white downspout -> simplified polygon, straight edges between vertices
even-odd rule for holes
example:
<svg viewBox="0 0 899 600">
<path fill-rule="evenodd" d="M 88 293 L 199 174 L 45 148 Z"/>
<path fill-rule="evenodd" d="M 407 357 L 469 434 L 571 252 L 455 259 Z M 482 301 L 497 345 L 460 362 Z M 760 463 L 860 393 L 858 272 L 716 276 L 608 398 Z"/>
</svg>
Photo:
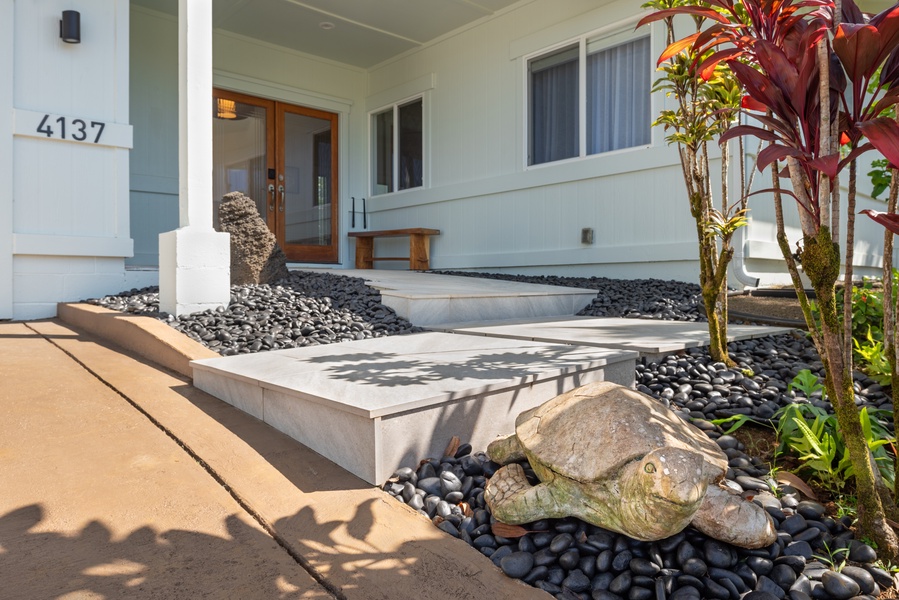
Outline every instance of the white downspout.
<svg viewBox="0 0 899 600">
<path fill-rule="evenodd" d="M 750 274 L 746 267 L 745 260 L 745 255 L 748 244 L 746 240 L 746 233 L 748 225 L 738 228 L 735 235 L 734 246 L 735 251 L 731 263 L 733 276 L 746 288 L 757 288 L 760 283 L 760 279 Z"/>
</svg>

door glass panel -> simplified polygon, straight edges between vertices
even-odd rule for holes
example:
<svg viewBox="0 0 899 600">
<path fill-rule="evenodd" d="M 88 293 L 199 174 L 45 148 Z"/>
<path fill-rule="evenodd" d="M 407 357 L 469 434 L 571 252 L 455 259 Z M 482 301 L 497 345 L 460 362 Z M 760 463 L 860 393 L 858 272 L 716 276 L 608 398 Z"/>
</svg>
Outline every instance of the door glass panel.
<svg viewBox="0 0 899 600">
<path fill-rule="evenodd" d="M 241 192 L 254 200 L 261 216 L 265 219 L 267 195 L 266 108 L 223 98 L 215 98 L 213 105 L 213 153 L 214 175 L 213 191 L 214 195 L 214 225 L 218 227 L 218 209 L 225 194 L 236 191 Z"/>
<path fill-rule="evenodd" d="M 318 246 L 329 246 L 331 242 L 331 207 L 333 187 L 331 157 L 331 124 L 328 120 L 286 112 L 284 116 L 284 181 L 279 184 L 284 186 L 284 209 L 285 242 L 291 244 Z"/>
</svg>

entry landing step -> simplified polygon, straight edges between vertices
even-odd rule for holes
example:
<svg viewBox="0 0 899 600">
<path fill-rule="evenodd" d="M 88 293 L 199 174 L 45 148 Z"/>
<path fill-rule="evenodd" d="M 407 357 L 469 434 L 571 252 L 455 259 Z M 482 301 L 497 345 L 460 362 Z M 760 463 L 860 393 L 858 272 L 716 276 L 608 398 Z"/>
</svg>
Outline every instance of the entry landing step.
<svg viewBox="0 0 899 600">
<path fill-rule="evenodd" d="M 596 290 L 498 280 L 494 279 L 396 270 L 374 270 L 336 269 L 327 271 L 332 274 L 362 278 L 381 293 L 382 303 L 415 325 L 426 327 L 439 323 L 481 321 L 490 321 L 500 319 L 530 319 L 574 315 L 590 304 L 597 294 Z"/>
<path fill-rule="evenodd" d="M 486 323 L 480 322 L 434 325 L 430 329 L 444 332 L 551 343 L 591 346 L 639 352 L 641 356 L 653 361 L 685 349 L 709 345 L 710 341 L 707 323 L 703 322 L 689 322 L 620 318 L 572 317 L 565 319 L 553 318 L 497 321 Z M 796 330 L 784 327 L 741 325 L 727 325 L 727 338 L 729 342 L 787 333 Z"/>
<path fill-rule="evenodd" d="M 512 433 L 517 415 L 560 394 L 590 382 L 605 380 L 632 387 L 637 353 L 632 351 L 433 332 L 311 347 L 192 361 L 194 385 L 275 427 L 372 484 L 381 484 L 400 466 L 416 464 L 423 457 L 440 455 L 453 435 L 482 449 L 498 435 Z"/>
</svg>

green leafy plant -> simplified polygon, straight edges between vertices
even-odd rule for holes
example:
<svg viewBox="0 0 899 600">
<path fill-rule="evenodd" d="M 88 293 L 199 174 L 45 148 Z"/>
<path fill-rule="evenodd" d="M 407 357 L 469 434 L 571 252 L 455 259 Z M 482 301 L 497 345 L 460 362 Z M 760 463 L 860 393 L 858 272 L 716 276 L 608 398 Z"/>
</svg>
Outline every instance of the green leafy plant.
<svg viewBox="0 0 899 600">
<path fill-rule="evenodd" d="M 852 334 L 853 356 L 861 368 L 865 372 L 881 385 L 889 385 L 891 372 L 890 364 L 884 353 L 883 315 L 883 292 L 873 279 L 866 279 L 861 285 L 852 287 Z M 897 298 L 897 281 L 899 281 L 899 272 L 894 270 L 893 283 L 893 297 Z M 837 311 L 843 312 L 843 294 L 836 294 Z M 815 319 L 819 318 L 817 303 L 812 303 L 812 309 Z"/>
<path fill-rule="evenodd" d="M 884 570 L 892 574 L 899 572 L 899 566 L 887 559 L 879 559 L 873 563 L 875 566 Z"/>
<path fill-rule="evenodd" d="M 841 518 L 848 515 L 854 522 L 857 517 L 857 497 L 850 495 L 840 495 L 834 498 L 833 502 L 836 507 L 836 517 Z"/>
<path fill-rule="evenodd" d="M 797 374 L 788 386 L 788 391 L 799 390 L 809 399 L 812 395 L 819 391 L 824 391 L 824 386 L 819 381 L 819 377 L 807 369 L 802 369 Z"/>
<path fill-rule="evenodd" d="M 881 385 L 886 386 L 891 383 L 892 368 L 890 362 L 885 355 L 884 346 L 884 341 L 874 340 L 870 328 L 869 329 L 864 343 L 860 343 L 858 339 L 853 339 L 854 351 L 859 358 L 862 368 L 874 381 Z"/>
<path fill-rule="evenodd" d="M 801 464 L 800 468 L 823 487 L 834 494 L 841 495 L 847 481 L 855 476 L 855 471 L 835 416 L 823 409 L 809 404 L 791 404 L 777 412 L 775 419 L 779 418 L 777 429 L 780 452 L 787 452 L 797 457 Z M 893 457 L 886 448 L 896 442 L 881 421 L 884 416 L 892 417 L 887 411 L 876 410 L 869 412 L 868 407 L 863 407 L 859 413 L 860 424 L 867 447 L 873 457 L 880 476 L 889 488 L 893 490 L 895 483 Z"/>
<path fill-rule="evenodd" d="M 824 554 L 813 554 L 813 557 L 818 559 L 822 562 L 830 567 L 834 572 L 840 572 L 846 565 L 848 559 L 849 547 L 841 548 L 836 547 L 832 548 L 825 542 L 823 545 L 823 550 Z"/>
<path fill-rule="evenodd" d="M 872 170 L 867 173 L 871 180 L 873 187 L 871 196 L 876 199 L 880 194 L 889 189 L 892 179 L 892 172 L 886 159 L 879 159 L 871 161 Z"/>
<path fill-rule="evenodd" d="M 801 418 L 793 419 L 797 435 L 786 439 L 786 445 L 798 458 L 802 464 L 802 469 L 811 473 L 812 478 L 818 481 L 824 488 L 837 493 L 841 493 L 848 478 L 848 469 L 850 465 L 843 460 L 845 453 L 840 440 L 828 431 L 827 420 L 817 417 L 810 424 Z"/>
<path fill-rule="evenodd" d="M 737 414 L 730 417 L 712 420 L 711 423 L 720 426 L 728 424 L 732 424 L 728 429 L 723 432 L 726 434 L 730 434 L 739 429 L 747 423 L 758 423 L 747 415 Z"/>
</svg>

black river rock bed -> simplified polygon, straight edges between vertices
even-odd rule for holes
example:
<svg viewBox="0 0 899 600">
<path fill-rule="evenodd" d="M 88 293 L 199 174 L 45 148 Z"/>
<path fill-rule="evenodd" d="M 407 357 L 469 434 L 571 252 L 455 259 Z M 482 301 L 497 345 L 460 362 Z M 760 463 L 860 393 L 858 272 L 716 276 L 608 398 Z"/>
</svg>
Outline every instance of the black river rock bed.
<svg viewBox="0 0 899 600">
<path fill-rule="evenodd" d="M 158 287 L 150 287 L 87 301 L 114 310 L 157 317 L 184 334 L 224 356 L 271 350 L 301 347 L 395 335 L 401 335 L 422 331 L 381 303 L 381 295 L 361 279 L 324 273 L 292 272 L 290 276 L 273 285 L 252 285 L 232 286 L 230 306 L 219 310 L 209 310 L 178 317 L 160 312 Z"/>
</svg>

